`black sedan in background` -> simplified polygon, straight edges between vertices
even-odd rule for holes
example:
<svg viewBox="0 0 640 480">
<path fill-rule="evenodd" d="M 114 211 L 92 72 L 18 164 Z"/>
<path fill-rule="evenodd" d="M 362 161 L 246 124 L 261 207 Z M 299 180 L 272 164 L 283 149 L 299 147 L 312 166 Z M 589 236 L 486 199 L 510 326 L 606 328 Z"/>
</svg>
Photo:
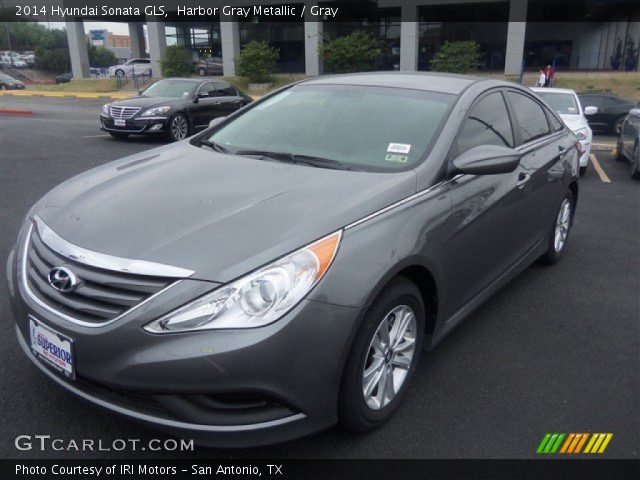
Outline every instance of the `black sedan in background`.
<svg viewBox="0 0 640 480">
<path fill-rule="evenodd" d="M 117 101 L 103 106 L 100 116 L 100 128 L 119 140 L 133 134 L 163 134 L 173 141 L 182 140 L 199 130 L 207 127 L 213 118 L 224 117 L 251 102 L 251 98 L 226 81 L 182 78 L 160 80 L 143 91 L 139 91 L 139 96 L 129 99 Z"/>
<path fill-rule="evenodd" d="M 67 72 L 59 75 L 55 77 L 55 83 L 57 84 L 68 83 L 73 79 L 73 75 L 71 72 Z"/>
<path fill-rule="evenodd" d="M 0 90 L 17 89 L 25 89 L 25 84 L 21 81 L 16 79 L 4 73 L 0 73 Z"/>
<path fill-rule="evenodd" d="M 611 94 L 579 93 L 578 95 L 584 111 L 584 109 L 589 106 L 597 107 L 597 112 L 586 117 L 590 127 L 595 130 L 604 130 L 612 132 L 619 135 L 626 116 L 631 109 L 637 104 L 633 101 Z"/>
</svg>

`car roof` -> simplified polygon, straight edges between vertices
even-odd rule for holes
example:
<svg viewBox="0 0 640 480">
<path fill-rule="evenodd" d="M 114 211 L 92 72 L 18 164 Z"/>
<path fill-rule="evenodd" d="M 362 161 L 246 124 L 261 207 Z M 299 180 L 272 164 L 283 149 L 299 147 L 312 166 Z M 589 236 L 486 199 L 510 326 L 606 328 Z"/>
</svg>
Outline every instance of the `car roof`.
<svg viewBox="0 0 640 480">
<path fill-rule="evenodd" d="M 561 88 L 557 88 L 537 87 L 531 87 L 531 90 L 535 92 L 548 92 L 553 93 L 576 94 L 575 90 L 571 89 Z"/>
<path fill-rule="evenodd" d="M 375 86 L 430 91 L 459 95 L 468 87 L 473 84 L 491 80 L 481 77 L 454 74 L 427 72 L 371 72 L 340 75 L 331 75 L 318 77 L 301 82 L 302 84 L 325 85 L 331 84 L 336 85 Z"/>
</svg>

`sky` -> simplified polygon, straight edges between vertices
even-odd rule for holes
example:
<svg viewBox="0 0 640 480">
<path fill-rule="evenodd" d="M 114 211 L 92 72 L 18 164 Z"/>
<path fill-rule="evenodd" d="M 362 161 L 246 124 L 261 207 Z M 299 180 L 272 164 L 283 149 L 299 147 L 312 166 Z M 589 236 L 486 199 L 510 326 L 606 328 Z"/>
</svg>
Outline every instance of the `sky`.
<svg viewBox="0 0 640 480">
<path fill-rule="evenodd" d="M 129 35 L 128 24 L 125 22 L 120 23 L 114 22 L 91 22 L 85 21 L 84 23 L 85 33 L 87 33 L 91 30 L 96 30 L 105 29 L 109 31 L 114 34 L 125 35 Z M 42 24 L 50 27 L 51 28 L 56 28 L 61 29 L 65 28 L 65 22 L 39 22 Z"/>
</svg>

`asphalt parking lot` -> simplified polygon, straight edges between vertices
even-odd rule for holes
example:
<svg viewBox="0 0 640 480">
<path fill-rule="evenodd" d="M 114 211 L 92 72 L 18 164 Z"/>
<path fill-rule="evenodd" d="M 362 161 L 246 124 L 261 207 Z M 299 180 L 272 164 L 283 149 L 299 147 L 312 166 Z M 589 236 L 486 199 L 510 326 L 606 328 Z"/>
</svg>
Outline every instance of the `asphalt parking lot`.
<svg viewBox="0 0 640 480">
<path fill-rule="evenodd" d="M 613 432 L 613 437 L 604 456 L 610 458 L 638 457 L 640 432 L 640 374 L 640 306 L 638 294 L 640 271 L 640 183 L 631 179 L 626 165 L 616 162 L 609 151 L 595 151 L 598 169 L 592 163 L 581 182 L 578 207 L 567 254 L 556 267 L 531 266 L 469 318 L 434 351 L 423 356 L 414 381 L 399 411 L 384 428 L 363 436 L 355 436 L 333 429 L 312 437 L 276 446 L 239 450 L 214 450 L 197 448 L 195 452 L 90 452 L 18 451 L 14 446 L 15 436 L 46 434 L 63 439 L 92 439 L 110 444 L 114 439 L 163 439 L 165 435 L 89 404 L 67 392 L 43 376 L 23 355 L 15 337 L 4 276 L 6 259 L 27 209 L 53 186 L 74 175 L 114 159 L 161 145 L 159 140 L 134 138 L 118 142 L 97 129 L 97 119 L 102 100 L 4 97 L 0 97 L 1 107 L 34 110 L 31 116 L 0 115 L 0 198 L 2 277 L 0 325 L 1 386 L 0 455 L 4 458 L 198 457 L 353 458 L 532 458 L 545 432 Z"/>
</svg>

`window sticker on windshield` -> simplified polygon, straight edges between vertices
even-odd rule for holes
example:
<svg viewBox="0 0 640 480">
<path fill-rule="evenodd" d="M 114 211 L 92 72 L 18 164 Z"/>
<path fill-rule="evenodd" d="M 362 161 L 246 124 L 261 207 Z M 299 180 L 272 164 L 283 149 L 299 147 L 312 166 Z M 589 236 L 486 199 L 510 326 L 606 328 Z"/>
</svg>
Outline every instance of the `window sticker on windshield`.
<svg viewBox="0 0 640 480">
<path fill-rule="evenodd" d="M 408 158 L 408 156 L 406 155 L 390 153 L 387 153 L 386 157 L 385 155 L 385 160 L 390 162 L 401 163 L 406 163 Z"/>
<path fill-rule="evenodd" d="M 395 143 L 389 143 L 387 151 L 388 153 L 392 153 L 408 155 L 410 151 L 411 145 L 407 144 Z"/>
<path fill-rule="evenodd" d="M 568 107 L 569 114 L 570 113 L 576 113 L 577 111 L 578 110 L 574 107 Z"/>
</svg>

